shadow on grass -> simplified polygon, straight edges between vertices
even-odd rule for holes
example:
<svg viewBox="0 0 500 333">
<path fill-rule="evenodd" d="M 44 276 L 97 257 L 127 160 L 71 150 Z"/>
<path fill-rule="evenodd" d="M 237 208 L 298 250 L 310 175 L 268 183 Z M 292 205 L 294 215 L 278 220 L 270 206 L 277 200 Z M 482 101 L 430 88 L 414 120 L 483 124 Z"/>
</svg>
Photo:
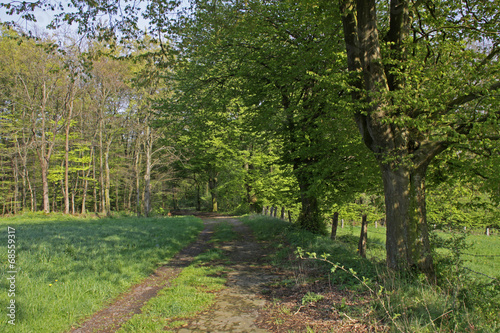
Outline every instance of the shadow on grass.
<svg viewBox="0 0 500 333">
<path fill-rule="evenodd" d="M 158 218 L 108 218 L 88 220 L 62 217 L 27 218 L 3 219 L 0 223 L 0 228 L 14 227 L 16 231 L 16 247 L 17 285 L 16 302 L 19 306 L 16 315 L 16 332 L 32 331 L 41 332 L 54 332 L 66 330 L 79 319 L 89 315 L 97 310 L 119 294 L 149 275 L 158 267 L 164 264 L 183 248 L 196 239 L 203 226 L 202 220 L 192 217 Z M 8 301 L 6 294 L 0 296 L 0 305 Z M 8 288 L 6 279 L 1 279 L 0 288 Z M 6 244 L 0 244 L 0 250 L 6 252 Z M 2 265 L 1 275 L 5 274 L 4 270 L 6 265 Z M 0 325 L 8 327 L 5 322 L 1 320 Z"/>
<path fill-rule="evenodd" d="M 329 255 L 329 260 L 340 265 L 348 269 L 353 269 L 359 276 L 375 280 L 377 276 L 376 264 L 359 256 L 356 251 L 357 243 L 359 238 L 354 235 L 342 235 L 338 240 L 333 241 L 328 237 L 315 234 L 299 229 L 294 225 L 287 222 L 264 216 L 251 216 L 241 219 L 251 227 L 256 237 L 260 240 L 271 241 L 272 246 L 279 247 L 285 242 L 286 246 L 276 252 L 275 257 L 281 257 L 275 263 L 285 264 L 290 256 L 289 249 L 296 249 L 300 247 L 306 252 L 315 253 L 319 257 L 323 254 Z M 342 287 L 353 287 L 358 285 L 357 281 L 352 275 L 338 270 L 331 274 L 331 265 L 321 261 L 309 261 L 305 264 L 299 261 L 299 265 L 308 265 L 307 269 L 317 270 L 319 274 L 328 276 L 332 283 L 337 284 Z"/>
</svg>

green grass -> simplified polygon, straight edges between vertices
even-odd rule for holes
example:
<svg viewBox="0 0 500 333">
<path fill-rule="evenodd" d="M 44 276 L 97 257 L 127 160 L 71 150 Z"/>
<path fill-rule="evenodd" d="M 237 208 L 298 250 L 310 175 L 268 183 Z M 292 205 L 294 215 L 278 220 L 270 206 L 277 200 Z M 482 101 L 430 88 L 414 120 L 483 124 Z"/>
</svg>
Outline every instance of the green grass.
<svg viewBox="0 0 500 333">
<path fill-rule="evenodd" d="M 141 309 L 142 313 L 134 315 L 131 319 L 124 324 L 118 332 L 123 333 L 127 332 L 136 333 L 141 333 L 164 332 L 166 328 L 176 328 L 184 324 L 186 319 L 206 309 L 215 302 L 216 292 L 224 288 L 225 278 L 217 275 L 223 272 L 223 268 L 219 266 L 208 267 L 196 264 L 185 268 L 173 282 L 171 287 L 161 290 L 156 297 L 152 299 Z"/>
<path fill-rule="evenodd" d="M 16 315 L 15 328 L 8 324 L 6 315 L 0 317 L 0 326 L 4 332 L 59 332 L 67 330 L 74 324 L 102 308 L 118 295 L 153 272 L 155 268 L 165 263 L 182 248 L 194 240 L 203 227 L 202 221 L 192 217 L 160 218 L 141 219 L 135 218 L 95 219 L 82 219 L 59 215 L 51 216 L 33 215 L 29 217 L 18 217 L 0 220 L 0 230 L 1 236 L 0 253 L 7 253 L 7 227 L 15 227 L 16 245 Z M 3 254 L 0 258 L 0 290 L 8 290 L 7 271 L 7 256 Z M 0 308 L 5 309 L 10 299 L 7 292 L 1 292 L 0 297 Z"/>
<path fill-rule="evenodd" d="M 224 252 L 215 247 L 197 256 L 189 267 L 185 268 L 173 282 L 171 286 L 162 290 L 141 309 L 141 313 L 135 315 L 122 326 L 118 333 L 142 333 L 163 332 L 178 328 L 187 323 L 186 319 L 190 318 L 207 309 L 215 303 L 216 293 L 224 288 L 226 280 L 224 267 L 212 264 L 216 262 L 224 261 Z M 217 243 L 230 241 L 236 238 L 237 233 L 233 231 L 232 225 L 223 221 L 215 226 L 213 235 L 209 243 Z"/>
<path fill-rule="evenodd" d="M 231 241 L 237 239 L 238 235 L 233 229 L 233 225 L 229 223 L 226 221 L 220 221 L 214 228 L 214 233 L 209 242 L 211 243 L 215 243 Z"/>
<path fill-rule="evenodd" d="M 500 237 L 496 235 L 489 236 L 467 233 L 465 237 L 466 248 L 461 249 L 461 258 L 464 262 L 464 266 L 474 271 L 482 273 L 500 279 Z M 376 229 L 372 223 L 368 228 L 367 257 L 372 260 L 383 262 L 386 256 L 385 247 L 385 228 L 380 226 Z M 360 226 L 345 225 L 344 228 L 339 227 L 337 231 L 337 239 L 354 251 L 356 251 L 360 233 Z M 438 246 L 436 250 L 438 257 L 450 257 L 452 253 L 449 248 Z M 435 236 L 441 239 L 437 244 L 443 244 L 443 240 L 448 240 L 452 238 L 453 234 L 446 232 L 436 231 Z M 487 279 L 483 276 L 479 274 L 474 275 L 479 279 Z"/>
<path fill-rule="evenodd" d="M 438 249 L 437 265 L 441 275 L 441 285 L 431 286 L 421 279 L 409 276 L 400 276 L 385 268 L 383 263 L 385 258 L 385 228 L 370 226 L 368 233 L 368 241 L 367 256 L 372 260 L 363 260 L 356 253 L 360 230 L 359 226 L 347 226 L 338 229 L 336 242 L 326 237 L 312 234 L 299 230 L 289 223 L 265 216 L 254 216 L 243 217 L 244 222 L 250 226 L 258 239 L 267 241 L 274 246 L 273 265 L 291 265 L 287 258 L 291 250 L 301 247 L 306 252 L 315 253 L 319 256 L 324 253 L 329 254 L 330 260 L 356 272 L 359 278 L 367 277 L 366 283 L 378 293 L 379 299 L 374 295 L 373 308 L 378 312 L 378 319 L 392 324 L 393 331 L 416 332 L 495 332 L 500 331 L 500 286 L 498 282 L 478 279 L 475 274 L 462 270 L 453 270 L 452 262 L 442 259 L 450 257 L 450 249 L 462 251 L 461 258 L 468 259 L 463 263 L 467 267 L 473 267 L 480 272 L 486 272 L 498 277 L 499 257 L 476 257 L 465 255 L 465 253 L 484 255 L 498 254 L 500 250 L 498 238 L 473 235 L 466 237 L 466 241 L 473 245 L 469 248 L 457 248 L 458 242 L 445 244 L 448 249 Z M 332 275 L 330 272 L 331 266 L 321 261 L 312 271 L 321 269 L 334 285 L 351 289 L 368 290 L 351 275 L 338 268 Z M 299 262 L 294 278 L 286 280 L 299 282 L 296 277 L 304 269 Z M 446 238 L 453 238 L 445 234 L 438 236 Z"/>
<path fill-rule="evenodd" d="M 320 255 L 324 253 L 330 254 L 332 260 L 353 269 L 362 276 L 368 279 L 372 279 L 376 277 L 376 269 L 374 263 L 367 259 L 362 258 L 356 253 L 357 241 L 355 247 L 350 240 L 355 238 L 349 234 L 337 234 L 349 242 L 338 241 L 334 242 L 327 237 L 315 234 L 295 228 L 291 223 L 267 216 L 252 215 L 240 219 L 251 227 L 254 234 L 258 240 L 269 241 L 275 248 L 275 252 L 272 258 L 272 265 L 286 264 L 286 260 L 289 256 L 290 248 L 295 249 L 299 247 L 303 249 L 307 252 L 314 252 Z M 330 279 L 335 283 L 342 287 L 357 287 L 357 281 L 350 275 L 339 270 L 336 274 L 330 275 Z M 327 273 L 330 266 L 322 262 L 318 262 L 310 265 L 315 265 L 317 269 L 323 268 Z M 287 243 L 289 247 L 282 244 Z"/>
<path fill-rule="evenodd" d="M 443 232 L 436 232 L 436 236 L 440 238 L 440 244 L 444 241 L 449 241 L 455 238 L 464 237 L 464 246 L 457 249 L 456 245 L 452 243 L 446 247 L 437 248 L 438 255 L 445 258 L 452 256 L 454 251 L 460 250 L 460 257 L 464 262 L 464 266 L 470 270 L 484 274 L 491 277 L 495 277 L 500 280 L 500 238 L 498 234 L 493 236 L 480 235 L 457 233 L 452 234 Z M 481 274 L 474 273 L 474 276 L 478 279 L 488 281 L 492 281 Z"/>
</svg>

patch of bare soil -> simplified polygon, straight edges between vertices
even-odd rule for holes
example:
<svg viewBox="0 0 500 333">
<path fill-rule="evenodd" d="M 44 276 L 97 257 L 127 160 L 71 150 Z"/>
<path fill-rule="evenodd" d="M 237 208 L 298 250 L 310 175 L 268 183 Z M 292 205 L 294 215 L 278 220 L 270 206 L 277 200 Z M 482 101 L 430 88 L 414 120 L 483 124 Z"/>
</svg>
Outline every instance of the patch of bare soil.
<svg viewBox="0 0 500 333">
<path fill-rule="evenodd" d="M 341 290 L 322 281 L 316 281 L 315 283 L 289 286 L 271 286 L 267 294 L 268 305 L 260 313 L 259 326 L 267 329 L 272 332 L 387 332 L 388 328 L 380 323 L 373 323 L 370 317 L 370 295 L 361 293 L 356 293 L 345 290 Z"/>
<path fill-rule="evenodd" d="M 112 333 L 119 329 L 121 325 L 128 320 L 135 314 L 140 313 L 143 305 L 150 299 L 156 296 L 160 290 L 170 285 L 170 281 L 177 277 L 183 268 L 188 266 L 196 256 L 200 254 L 209 247 L 208 241 L 212 233 L 213 223 L 205 223 L 205 228 L 200 234 L 197 240 L 177 254 L 168 264 L 157 269 L 154 273 L 139 284 L 135 285 L 126 293 L 121 295 L 106 308 L 96 313 L 77 328 L 73 328 L 70 333 Z"/>
</svg>

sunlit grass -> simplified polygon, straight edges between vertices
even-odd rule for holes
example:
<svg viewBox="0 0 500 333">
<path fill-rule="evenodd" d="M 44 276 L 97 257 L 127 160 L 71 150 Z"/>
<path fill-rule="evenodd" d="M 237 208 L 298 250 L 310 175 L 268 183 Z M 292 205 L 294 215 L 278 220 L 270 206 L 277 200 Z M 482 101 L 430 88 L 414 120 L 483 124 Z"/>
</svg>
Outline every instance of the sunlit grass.
<svg viewBox="0 0 500 333">
<path fill-rule="evenodd" d="M 141 309 L 141 313 L 135 315 L 122 326 L 118 333 L 140 333 L 169 332 L 169 329 L 176 329 L 187 323 L 186 320 L 209 308 L 214 303 L 217 296 L 216 292 L 224 288 L 226 280 L 224 267 L 212 264 L 224 259 L 223 251 L 217 248 L 212 248 L 197 256 L 189 267 L 183 269 L 179 276 L 172 282 L 171 286 L 160 291 L 157 296 L 148 301 L 146 305 Z M 215 226 L 213 235 L 210 241 L 212 243 L 218 243 L 233 240 L 237 234 L 233 230 L 232 225 L 224 221 Z"/>
<path fill-rule="evenodd" d="M 7 253 L 7 226 L 16 228 L 16 323 L 15 328 L 7 324 L 7 315 L 0 316 L 0 326 L 4 332 L 62 332 L 109 303 L 113 298 L 153 272 L 155 268 L 165 263 L 182 248 L 194 240 L 203 227 L 202 220 L 191 217 L 139 219 L 134 218 L 100 219 L 84 219 L 65 216 L 49 216 L 35 215 L 31 217 L 20 217 L 0 220 L 0 230 L 3 240 L 0 244 L 0 253 Z M 0 290 L 8 290 L 7 271 L 7 255 L 0 256 L 1 271 Z M 3 291 L 0 295 L 0 306 L 4 310 L 11 298 Z"/>
<path fill-rule="evenodd" d="M 238 235 L 233 229 L 233 225 L 223 220 L 217 224 L 214 229 L 214 234 L 209 242 L 214 243 L 221 242 L 225 242 L 235 240 L 238 236 Z"/>
<path fill-rule="evenodd" d="M 175 328 L 185 324 L 185 319 L 205 310 L 214 303 L 216 296 L 216 292 L 224 288 L 225 278 L 223 277 L 213 276 L 222 273 L 223 268 L 218 266 L 210 267 L 197 265 L 195 264 L 184 269 L 176 279 L 172 282 L 172 286 L 161 290 L 156 297 L 152 299 L 141 309 L 141 313 L 135 315 L 128 321 L 124 324 L 118 332 L 144 333 L 159 332 L 165 332 L 166 328 Z"/>
</svg>

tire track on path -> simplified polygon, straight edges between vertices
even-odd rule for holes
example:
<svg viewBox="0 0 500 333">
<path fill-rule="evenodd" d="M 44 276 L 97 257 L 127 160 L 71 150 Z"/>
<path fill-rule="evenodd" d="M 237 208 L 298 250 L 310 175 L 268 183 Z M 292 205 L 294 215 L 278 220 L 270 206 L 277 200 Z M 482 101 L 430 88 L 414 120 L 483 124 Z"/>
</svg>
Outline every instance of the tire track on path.
<svg viewBox="0 0 500 333">
<path fill-rule="evenodd" d="M 205 228 L 199 235 L 196 241 L 182 250 L 176 255 L 165 265 L 159 268 L 151 275 L 140 283 L 134 286 L 128 291 L 120 296 L 110 305 L 96 313 L 80 325 L 80 327 L 70 330 L 71 333 L 112 333 L 119 329 L 123 323 L 130 319 L 133 315 L 141 312 L 141 308 L 147 301 L 156 296 L 159 291 L 164 288 L 170 286 L 170 282 L 178 276 L 182 269 L 190 265 L 195 257 L 205 251 L 211 246 L 208 242 L 213 232 L 214 222 L 204 221 Z"/>
</svg>

